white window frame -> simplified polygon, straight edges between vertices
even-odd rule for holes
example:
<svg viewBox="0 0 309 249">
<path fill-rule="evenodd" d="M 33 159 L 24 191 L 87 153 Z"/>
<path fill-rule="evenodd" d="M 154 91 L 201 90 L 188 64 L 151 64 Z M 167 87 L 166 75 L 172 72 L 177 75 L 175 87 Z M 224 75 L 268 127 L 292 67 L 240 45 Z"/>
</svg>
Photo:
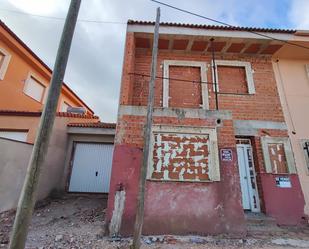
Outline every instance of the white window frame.
<svg viewBox="0 0 309 249">
<path fill-rule="evenodd" d="M 273 173 L 269 153 L 268 144 L 278 143 L 279 144 L 283 144 L 284 146 L 284 150 L 288 169 L 288 173 L 286 174 L 292 174 L 296 173 L 296 170 L 294 158 L 289 138 L 285 137 L 269 137 L 263 136 L 265 137 L 261 137 L 261 141 L 263 153 L 265 167 L 266 173 L 279 174 L 279 175 L 283 173 Z"/>
<path fill-rule="evenodd" d="M 65 100 L 63 100 L 60 107 L 60 111 L 63 112 L 68 112 L 66 111 L 68 110 L 64 111 L 61 109 L 63 109 L 63 105 L 67 105 L 67 110 L 70 106 L 71 107 L 73 107 L 69 104 L 67 104 L 69 103 L 65 101 Z"/>
<path fill-rule="evenodd" d="M 309 139 L 302 139 L 300 140 L 301 150 L 304 156 L 305 160 L 305 164 L 307 175 L 309 175 L 309 159 L 308 152 L 307 154 L 304 150 L 304 147 L 306 142 L 309 142 Z"/>
<path fill-rule="evenodd" d="M 246 79 L 248 90 L 248 94 L 254 94 L 256 93 L 255 88 L 253 77 L 253 73 L 252 69 L 251 64 L 250 62 L 239 61 L 233 60 L 217 60 L 215 61 L 216 69 L 217 89 L 217 92 L 219 92 L 219 88 L 218 73 L 218 66 L 240 67 L 242 67 L 245 69 Z M 214 82 L 214 72 L 213 61 L 212 63 L 212 78 Z M 213 89 L 215 92 L 215 86 L 214 84 Z"/>
<path fill-rule="evenodd" d="M 216 128 L 194 127 L 177 126 L 157 125 L 152 126 L 149 153 L 148 164 L 147 179 L 153 181 L 165 181 L 169 182 L 173 181 L 182 182 L 211 182 L 220 181 L 220 168 L 219 159 L 218 146 L 217 133 Z M 155 139 L 155 133 L 162 133 L 187 134 L 208 135 L 210 144 L 209 149 L 209 156 L 210 154 L 209 163 L 209 181 L 185 180 L 160 180 L 152 179 L 151 176 L 153 172 L 153 150 Z"/>
<path fill-rule="evenodd" d="M 2 64 L 0 64 L 0 80 L 3 80 L 7 70 L 11 57 L 11 56 L 7 51 L 2 48 L 0 48 L 0 53 L 4 55 L 4 59 Z"/>
<path fill-rule="evenodd" d="M 0 128 L 0 138 L 2 138 L 16 141 L 23 142 L 27 142 L 27 139 L 29 131 L 27 130 L 1 130 Z M 13 134 L 17 135 L 17 138 L 19 133 L 19 137 L 20 135 L 24 135 L 22 139 L 19 138 L 17 140 L 16 136 L 11 137 L 8 134 Z M 3 134 L 7 134 L 7 135 L 8 136 L 4 136 Z"/>
<path fill-rule="evenodd" d="M 201 77 L 201 81 L 203 82 L 207 82 L 207 63 L 204 62 L 194 61 L 172 60 L 164 60 L 163 63 L 163 107 L 168 109 L 169 105 L 169 98 L 170 100 L 169 91 L 169 67 L 171 66 L 192 67 L 196 67 L 200 68 Z M 209 109 L 208 88 L 207 84 L 203 83 L 205 84 L 201 84 L 202 98 L 202 108 L 207 110 Z"/>
<path fill-rule="evenodd" d="M 47 92 L 48 88 L 47 85 L 42 82 L 44 82 L 41 78 L 37 77 L 34 73 L 30 72 L 29 72 L 26 80 L 24 85 L 23 92 L 26 95 L 32 99 L 42 104 L 43 104 L 47 101 L 46 100 L 47 95 L 46 97 L 48 90 Z M 28 86 L 31 79 L 32 77 L 35 80 L 44 87 L 44 90 L 42 95 L 40 101 L 39 101 L 35 99 L 31 96 L 26 93 L 26 90 Z"/>
</svg>

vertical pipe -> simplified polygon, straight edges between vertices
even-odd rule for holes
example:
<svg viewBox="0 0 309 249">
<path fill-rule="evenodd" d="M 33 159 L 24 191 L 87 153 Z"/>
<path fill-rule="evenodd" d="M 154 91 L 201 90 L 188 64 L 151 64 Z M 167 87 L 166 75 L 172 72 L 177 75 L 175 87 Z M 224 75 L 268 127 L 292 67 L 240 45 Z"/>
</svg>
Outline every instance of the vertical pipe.
<svg viewBox="0 0 309 249">
<path fill-rule="evenodd" d="M 24 183 L 19 200 L 9 247 L 11 249 L 23 249 L 25 246 L 29 225 L 31 221 L 36 195 L 41 167 L 44 161 L 48 147 L 49 141 L 55 118 L 56 110 L 61 90 L 66 67 L 69 55 L 72 40 L 80 6 L 81 0 L 71 0 L 67 16 L 65 22 L 57 54 L 47 99 L 41 118 L 39 127 L 33 149 L 28 166 Z"/>
<path fill-rule="evenodd" d="M 218 99 L 217 82 L 217 74 L 216 70 L 217 70 L 215 62 L 215 55 L 214 46 L 213 44 L 214 38 L 212 38 L 210 40 L 211 44 L 212 56 L 213 72 L 214 77 L 213 81 L 215 89 L 215 96 L 216 106 L 216 110 L 220 109 L 219 108 L 218 103 Z"/>
<path fill-rule="evenodd" d="M 137 199 L 137 207 L 135 223 L 134 231 L 133 244 L 133 249 L 140 249 L 140 240 L 142 231 L 144 212 L 144 204 L 145 188 L 147 173 L 150 140 L 151 138 L 151 129 L 153 117 L 152 117 L 154 102 L 154 97 L 155 83 L 157 67 L 158 40 L 159 36 L 160 9 L 161 8 L 157 8 L 155 28 L 154 33 L 153 48 L 152 53 L 151 76 L 149 84 L 149 90 L 147 110 L 147 115 L 146 122 L 144 130 L 144 138 L 143 159 L 140 173 L 139 186 L 139 191 Z"/>
</svg>

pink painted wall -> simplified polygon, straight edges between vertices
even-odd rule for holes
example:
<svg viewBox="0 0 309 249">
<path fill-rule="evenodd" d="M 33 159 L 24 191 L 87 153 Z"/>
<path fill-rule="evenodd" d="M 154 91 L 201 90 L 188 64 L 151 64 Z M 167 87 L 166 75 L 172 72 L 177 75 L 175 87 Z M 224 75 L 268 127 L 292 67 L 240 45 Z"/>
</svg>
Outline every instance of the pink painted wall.
<svg viewBox="0 0 309 249">
<path fill-rule="evenodd" d="M 309 100 L 309 76 L 304 65 L 309 65 L 309 52 L 304 51 L 297 53 L 293 50 L 298 50 L 300 49 L 289 46 L 279 51 L 274 58 L 273 66 L 275 73 L 278 88 L 286 122 L 288 126 L 289 135 L 294 155 L 297 170 L 300 182 L 305 199 L 306 204 L 304 210 L 305 214 L 309 216 L 309 172 L 306 163 L 303 150 L 301 146 L 301 139 L 309 139 L 309 116 L 308 112 Z M 293 135 L 292 130 L 297 133 Z M 275 61 L 278 57 L 279 61 Z"/>
<path fill-rule="evenodd" d="M 304 203 L 304 198 L 301 189 L 300 183 L 297 174 L 283 175 L 276 175 L 264 173 L 261 173 L 261 179 L 264 196 L 266 214 L 276 219 L 277 224 L 282 225 L 296 225 L 302 222 Z M 280 176 L 289 176 L 291 183 L 291 188 L 281 188 L 276 186 L 276 182 L 275 178 Z"/>
<path fill-rule="evenodd" d="M 190 233 L 197 234 L 218 234 L 223 233 L 238 236 L 245 234 L 246 229 L 245 227 L 244 216 L 240 200 L 240 189 L 236 154 L 235 148 L 231 148 L 233 151 L 233 162 L 225 163 L 221 162 L 221 181 L 205 183 L 179 182 L 147 181 L 146 186 L 144 223 L 143 230 L 143 234 L 186 234 Z M 112 212 L 114 205 L 114 200 L 115 192 L 121 182 L 126 192 L 126 197 L 124 213 L 122 218 L 121 235 L 132 235 L 135 219 L 135 213 L 137 197 L 139 170 L 141 164 L 142 150 L 129 145 L 115 145 L 111 183 L 111 187 L 108 201 L 107 216 L 107 223 L 111 220 Z"/>
</svg>

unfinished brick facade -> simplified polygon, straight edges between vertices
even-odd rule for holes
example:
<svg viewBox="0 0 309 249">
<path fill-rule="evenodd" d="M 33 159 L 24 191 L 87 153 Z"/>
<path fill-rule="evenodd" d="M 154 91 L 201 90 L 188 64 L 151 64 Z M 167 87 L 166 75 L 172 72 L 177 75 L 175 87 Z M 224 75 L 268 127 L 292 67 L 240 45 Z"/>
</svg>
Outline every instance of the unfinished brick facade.
<svg viewBox="0 0 309 249">
<path fill-rule="evenodd" d="M 158 64 L 155 85 L 155 107 L 153 117 L 153 127 L 158 126 L 169 127 L 169 131 L 152 132 L 154 139 L 151 144 L 151 160 L 148 167 L 148 178 L 146 186 L 145 207 L 145 218 L 143 233 L 148 234 L 170 233 L 175 234 L 216 234 L 220 233 L 235 234 L 244 234 L 246 230 L 241 199 L 241 190 L 237 157 L 236 137 L 245 137 L 251 140 L 258 192 L 262 211 L 266 212 L 275 205 L 264 202 L 265 190 L 265 170 L 263 154 L 260 140 L 261 136 L 280 137 L 287 137 L 287 132 L 275 81 L 270 55 L 253 52 L 241 53 L 243 47 L 251 48 L 245 42 L 243 46 L 236 46 L 223 41 L 215 42 L 216 59 L 221 60 L 250 63 L 255 90 L 254 94 L 250 93 L 252 86 L 247 78 L 248 70 L 241 67 L 218 66 L 218 110 L 216 110 L 215 92 L 213 82 L 212 59 L 209 47 L 209 39 L 191 41 L 195 37 L 171 34 L 164 33 L 159 41 Z M 121 228 L 121 234 L 132 234 L 135 215 L 136 200 L 144 139 L 143 130 L 145 120 L 151 59 L 151 47 L 144 44 L 151 44 L 151 34 L 142 34 L 134 31 L 136 24 L 127 33 L 115 146 L 113 167 L 107 217 L 107 222 L 110 221 L 114 207 L 114 195 L 120 183 L 127 193 Z M 215 134 L 216 159 L 220 157 L 218 151 L 225 149 L 232 151 L 231 160 L 208 160 L 214 153 L 209 150 L 209 146 L 214 146 L 214 140 L 202 132 L 194 131 L 205 127 Z M 298 205 L 298 213 L 286 223 L 299 222 L 301 214 L 302 196 L 294 197 L 290 194 L 298 188 L 285 191 Z M 168 69 L 164 68 L 164 63 L 168 61 L 182 62 L 181 66 L 171 65 Z M 169 81 L 163 81 L 164 69 L 169 71 Z M 206 67 L 205 76 L 202 67 L 196 66 L 196 63 L 205 63 Z M 298 182 L 297 176 L 291 175 L 292 181 Z M 266 196 L 276 194 L 276 188 L 272 188 L 271 193 Z M 210 108 L 205 108 L 205 99 L 205 95 Z M 191 129 L 191 132 L 183 132 L 178 129 Z M 168 89 L 168 98 L 164 99 L 165 90 Z M 267 174 L 267 179 L 274 179 L 272 175 Z M 276 218 L 277 213 L 272 211 L 272 215 Z M 140 25 L 147 30 L 147 26 Z M 163 105 L 168 102 L 168 107 Z"/>
</svg>

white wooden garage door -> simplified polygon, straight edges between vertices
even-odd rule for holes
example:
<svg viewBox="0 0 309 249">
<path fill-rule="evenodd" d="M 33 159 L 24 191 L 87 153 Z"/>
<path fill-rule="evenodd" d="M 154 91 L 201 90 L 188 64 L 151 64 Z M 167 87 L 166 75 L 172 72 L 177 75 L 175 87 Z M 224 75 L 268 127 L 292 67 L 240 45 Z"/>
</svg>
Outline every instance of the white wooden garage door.
<svg viewBox="0 0 309 249">
<path fill-rule="evenodd" d="M 112 162 L 113 146 L 112 144 L 92 143 L 76 143 L 75 148 L 72 171 L 70 180 L 69 189 L 70 192 L 80 192 L 103 193 L 108 193 L 109 191 L 110 178 L 111 174 Z"/>
</svg>

